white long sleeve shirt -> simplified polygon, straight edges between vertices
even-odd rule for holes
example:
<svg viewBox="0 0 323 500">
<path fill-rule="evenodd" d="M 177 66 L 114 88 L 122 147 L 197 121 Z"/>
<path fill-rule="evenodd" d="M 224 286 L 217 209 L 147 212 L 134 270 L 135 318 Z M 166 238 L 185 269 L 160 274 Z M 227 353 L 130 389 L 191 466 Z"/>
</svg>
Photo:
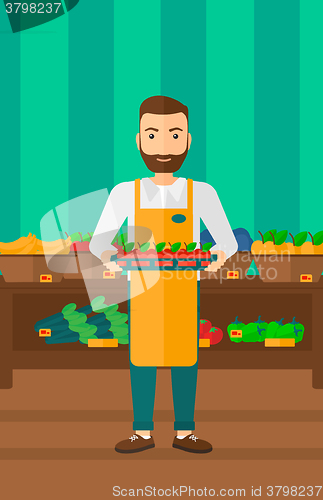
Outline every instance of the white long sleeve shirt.
<svg viewBox="0 0 323 500">
<path fill-rule="evenodd" d="M 207 183 L 193 181 L 193 241 L 200 242 L 200 218 L 203 221 L 216 243 L 210 251 L 223 250 L 228 258 L 237 252 L 238 245 L 215 189 Z M 135 219 L 135 181 L 119 183 L 112 190 L 102 213 L 90 244 L 90 251 L 99 258 L 105 250 L 115 250 L 111 242 L 127 217 L 129 227 L 134 227 Z M 161 209 L 166 208 L 182 209 L 187 208 L 187 179 L 179 178 L 171 185 L 163 186 L 157 185 L 149 178 L 143 178 L 140 182 L 140 204 L 141 208 Z"/>
</svg>

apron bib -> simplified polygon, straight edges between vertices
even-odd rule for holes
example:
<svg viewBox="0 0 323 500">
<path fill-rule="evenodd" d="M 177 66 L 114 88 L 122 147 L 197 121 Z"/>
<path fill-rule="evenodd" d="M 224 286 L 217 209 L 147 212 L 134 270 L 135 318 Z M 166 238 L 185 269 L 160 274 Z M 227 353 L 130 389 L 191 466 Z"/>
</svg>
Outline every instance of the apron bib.
<svg viewBox="0 0 323 500">
<path fill-rule="evenodd" d="M 137 366 L 192 366 L 197 362 L 198 336 L 197 313 L 198 303 L 197 272 L 191 271 L 157 271 L 159 277 L 156 282 L 156 275 L 154 271 L 130 271 L 130 361 Z M 193 180 L 187 179 L 187 209 L 140 209 L 140 179 L 136 179 L 135 184 L 135 226 L 149 228 L 153 235 L 155 243 L 168 242 L 174 243 L 179 241 L 189 243 L 193 241 Z"/>
</svg>

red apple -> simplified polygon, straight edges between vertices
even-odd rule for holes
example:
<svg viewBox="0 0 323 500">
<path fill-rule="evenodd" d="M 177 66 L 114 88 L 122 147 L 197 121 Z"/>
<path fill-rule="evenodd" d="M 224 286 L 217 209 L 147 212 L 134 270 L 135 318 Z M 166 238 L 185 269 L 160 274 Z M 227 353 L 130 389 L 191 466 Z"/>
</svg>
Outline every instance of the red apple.
<svg viewBox="0 0 323 500">
<path fill-rule="evenodd" d="M 205 256 L 205 251 L 204 253 L 201 249 L 197 249 L 192 252 L 194 256 L 194 258 L 204 258 Z"/>
<path fill-rule="evenodd" d="M 173 254 L 173 257 L 177 259 L 183 258 L 181 259 L 186 259 L 188 258 L 188 254 L 186 250 L 185 249 L 181 249 L 179 250 Z"/>
<path fill-rule="evenodd" d="M 71 250 L 84 251 L 89 251 L 90 242 L 86 241 L 81 241 L 83 242 L 75 242 L 70 246 Z"/>
</svg>

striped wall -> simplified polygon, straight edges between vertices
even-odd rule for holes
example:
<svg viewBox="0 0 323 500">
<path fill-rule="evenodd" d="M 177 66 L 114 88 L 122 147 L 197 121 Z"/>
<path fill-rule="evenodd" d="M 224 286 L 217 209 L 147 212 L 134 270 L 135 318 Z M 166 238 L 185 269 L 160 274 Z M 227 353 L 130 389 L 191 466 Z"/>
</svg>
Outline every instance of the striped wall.
<svg viewBox="0 0 323 500">
<path fill-rule="evenodd" d="M 64 212 L 70 231 L 92 230 L 110 190 L 117 183 L 148 175 L 136 147 L 135 136 L 138 130 L 138 111 L 141 101 L 150 95 L 165 94 L 182 101 L 189 106 L 192 146 L 180 175 L 211 183 L 218 192 L 232 227 L 245 227 L 255 237 L 258 230 L 279 229 L 316 231 L 323 229 L 321 191 L 323 180 L 323 71 L 321 62 L 323 49 L 323 8 L 321 0 L 232 0 L 225 2 L 218 0 L 183 0 L 125 1 L 96 0 L 91 7 L 83 0 L 69 14 L 43 26 L 13 35 L 4 9 L 0 8 L 0 142 L 0 241 L 10 241 L 30 231 L 40 236 L 40 222 L 45 213 L 68 200 L 99 190 L 98 196 L 88 196 L 80 211 L 80 203 L 72 203 Z"/>
</svg>

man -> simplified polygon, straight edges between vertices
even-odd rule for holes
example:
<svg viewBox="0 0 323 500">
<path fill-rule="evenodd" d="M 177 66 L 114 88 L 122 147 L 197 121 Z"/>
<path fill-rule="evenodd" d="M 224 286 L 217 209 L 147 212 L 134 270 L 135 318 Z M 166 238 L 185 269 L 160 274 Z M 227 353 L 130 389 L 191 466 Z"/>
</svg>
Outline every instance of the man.
<svg viewBox="0 0 323 500">
<path fill-rule="evenodd" d="M 93 253 L 102 259 L 108 269 L 115 270 L 117 265 L 109 260 L 116 252 L 110 241 L 104 241 L 103 235 L 120 228 L 126 218 L 130 227 L 150 229 L 155 243 L 199 242 L 201 217 L 216 242 L 211 252 L 217 255 L 217 260 L 206 269 L 212 273 L 219 269 L 229 257 L 237 251 L 237 243 L 214 187 L 207 184 L 173 176 L 183 164 L 191 145 L 191 136 L 188 130 L 188 107 L 170 97 L 154 96 L 145 100 L 140 106 L 140 132 L 136 135 L 137 146 L 147 167 L 155 176 L 119 184 L 112 190 L 89 247 Z M 133 453 L 156 447 L 151 432 L 154 428 L 153 419 L 157 366 L 171 366 L 176 435 L 173 442 L 173 447 L 192 453 L 207 453 L 213 450 L 211 444 L 196 437 L 193 433 L 195 429 L 194 415 L 198 365 L 199 283 L 199 272 L 191 273 L 189 277 L 179 271 L 161 271 L 157 274 L 152 271 L 132 271 L 128 273 L 130 296 L 130 370 L 134 413 L 133 436 L 117 444 L 115 450 L 121 453 Z"/>
</svg>

